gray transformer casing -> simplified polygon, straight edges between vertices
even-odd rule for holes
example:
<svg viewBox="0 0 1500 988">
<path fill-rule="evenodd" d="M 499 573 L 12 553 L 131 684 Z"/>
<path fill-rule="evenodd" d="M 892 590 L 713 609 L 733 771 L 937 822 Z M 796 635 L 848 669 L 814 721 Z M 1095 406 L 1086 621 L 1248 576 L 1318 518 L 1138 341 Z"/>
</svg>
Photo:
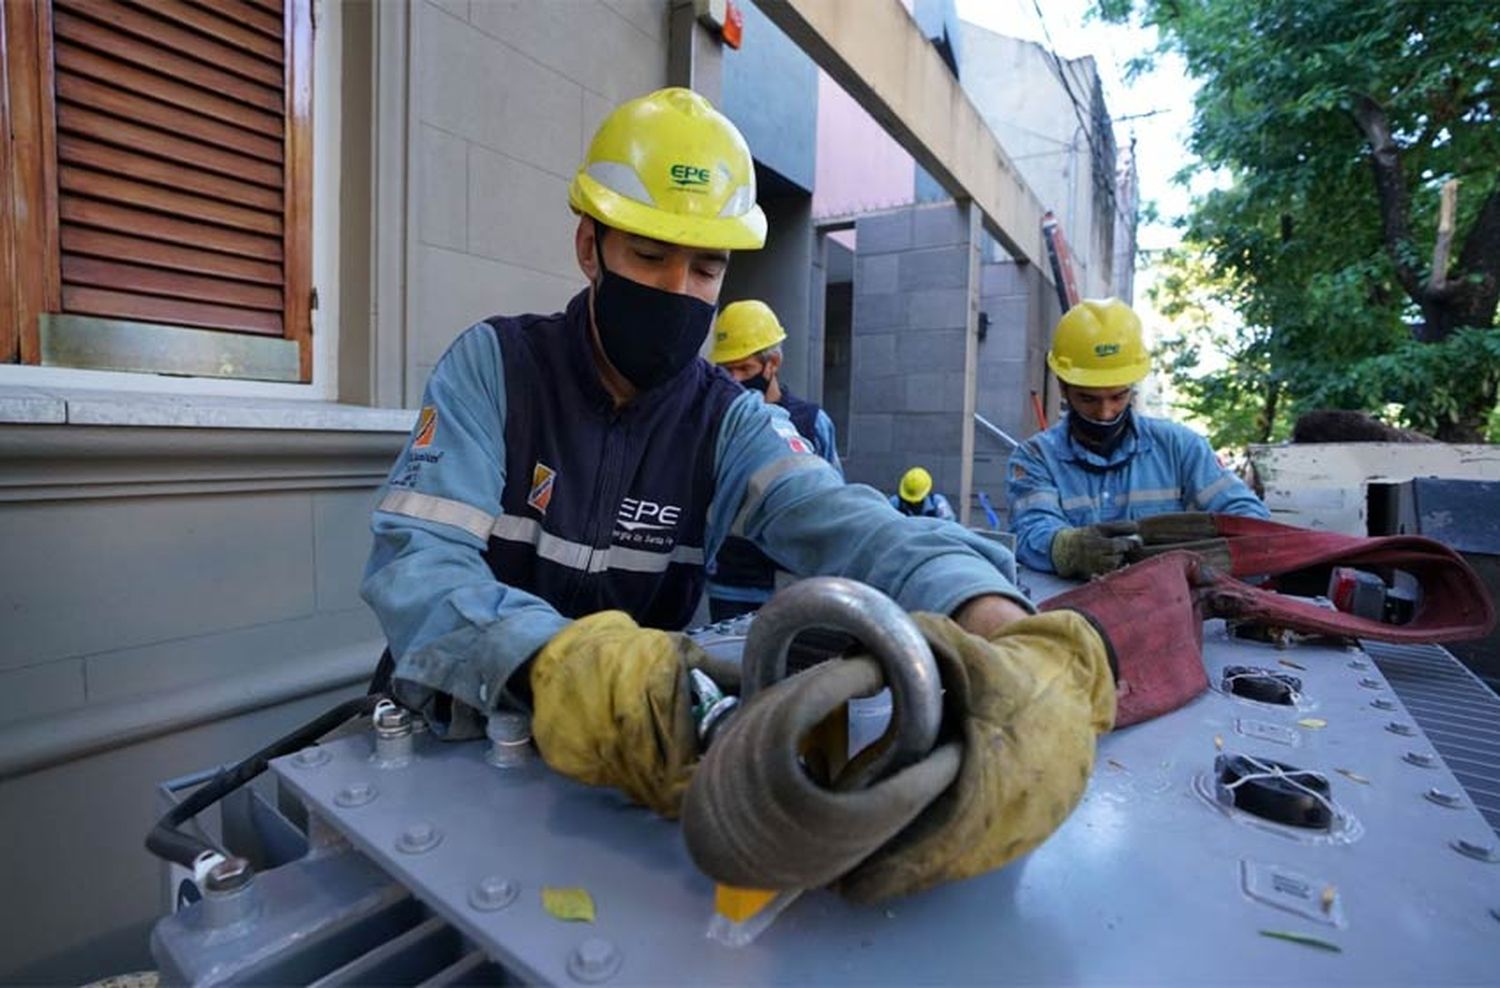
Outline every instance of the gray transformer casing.
<svg viewBox="0 0 1500 988">
<path fill-rule="evenodd" d="M 509 770 L 488 764 L 484 742 L 446 744 L 423 734 L 404 768 L 377 768 L 368 734 L 322 745 L 328 757 L 281 758 L 272 765 L 282 785 L 301 800 L 312 822 L 312 853 L 257 876 L 250 916 L 227 930 L 206 928 L 199 903 L 158 923 L 152 944 L 167 980 L 208 984 L 263 982 L 269 972 L 332 984 L 375 980 L 405 957 L 409 980 L 435 984 L 507 979 L 553 983 L 851 983 L 1456 984 L 1500 981 L 1500 875 L 1496 835 L 1366 652 L 1311 644 L 1286 649 L 1234 639 L 1218 621 L 1205 625 L 1205 660 L 1214 688 L 1174 714 L 1100 738 L 1094 773 L 1077 810 L 1042 847 L 999 871 L 878 906 L 852 906 L 828 891 L 807 892 L 746 948 L 729 948 L 705 936 L 713 908 L 714 884 L 692 866 L 677 827 L 607 791 L 583 786 L 551 773 L 538 759 Z M 1288 763 L 1326 775 L 1340 815 L 1334 836 L 1299 833 L 1226 808 L 1214 798 L 1213 764 L 1225 752 Z M 1229 665 L 1261 666 L 1300 677 L 1303 686 L 1294 706 L 1262 704 L 1220 691 L 1221 671 Z M 593 923 L 563 922 L 543 909 L 542 889 L 587 888 L 597 908 Z M 361 922 L 389 924 L 369 951 L 346 944 Z M 739 627 L 700 635 L 715 650 L 736 649 Z M 1339 947 L 1337 952 L 1266 936 L 1266 932 L 1306 935 Z M 1500 702 L 1472 680 L 1474 709 L 1500 712 Z M 1025 574 L 1046 596 L 1060 587 L 1053 579 Z M 440 957 L 412 961 L 441 941 Z"/>
</svg>

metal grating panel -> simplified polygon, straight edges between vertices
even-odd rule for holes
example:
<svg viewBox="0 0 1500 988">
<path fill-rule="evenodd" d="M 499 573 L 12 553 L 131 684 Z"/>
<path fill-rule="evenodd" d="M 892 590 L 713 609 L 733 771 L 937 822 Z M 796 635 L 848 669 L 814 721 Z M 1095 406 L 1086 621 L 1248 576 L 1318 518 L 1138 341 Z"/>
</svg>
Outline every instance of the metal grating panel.
<svg viewBox="0 0 1500 988">
<path fill-rule="evenodd" d="M 1383 674 L 1495 832 L 1500 836 L 1500 699 L 1442 646 L 1362 642 L 1363 649 L 1375 660 Z"/>
</svg>

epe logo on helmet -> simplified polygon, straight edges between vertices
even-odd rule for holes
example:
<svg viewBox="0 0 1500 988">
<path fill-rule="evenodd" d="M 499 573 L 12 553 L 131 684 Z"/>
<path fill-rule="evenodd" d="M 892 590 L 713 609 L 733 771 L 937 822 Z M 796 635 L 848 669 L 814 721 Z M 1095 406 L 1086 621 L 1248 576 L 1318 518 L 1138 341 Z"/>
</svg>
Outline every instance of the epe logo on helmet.
<svg viewBox="0 0 1500 988">
<path fill-rule="evenodd" d="M 1093 349 L 1096 356 L 1103 357 L 1115 355 L 1119 353 L 1122 347 L 1117 343 L 1103 343 L 1094 345 Z"/>
<path fill-rule="evenodd" d="M 710 169 L 680 162 L 671 165 L 669 169 L 670 179 L 673 185 L 685 191 L 698 191 L 698 187 L 707 187 L 710 182 Z"/>
</svg>

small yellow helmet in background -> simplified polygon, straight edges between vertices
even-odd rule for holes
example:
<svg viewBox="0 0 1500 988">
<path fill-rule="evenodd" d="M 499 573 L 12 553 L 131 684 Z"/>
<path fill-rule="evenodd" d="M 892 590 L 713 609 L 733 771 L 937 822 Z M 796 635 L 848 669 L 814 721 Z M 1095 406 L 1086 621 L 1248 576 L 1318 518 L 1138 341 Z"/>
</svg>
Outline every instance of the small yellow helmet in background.
<svg viewBox="0 0 1500 988">
<path fill-rule="evenodd" d="M 1133 384 L 1143 379 L 1150 371 L 1150 356 L 1145 347 L 1140 319 L 1128 305 L 1114 297 L 1100 300 L 1085 300 L 1070 308 L 1058 324 L 1047 360 L 1049 368 L 1065 383 L 1079 387 L 1098 388 L 1120 387 Z"/>
<path fill-rule="evenodd" d="M 699 94 L 684 88 L 665 88 L 622 104 L 610 113 L 596 131 L 583 162 L 569 186 L 570 207 L 613 228 L 681 246 L 733 250 L 760 249 L 765 243 L 767 218 L 756 203 L 756 185 L 752 157 L 745 140 L 733 123 Z"/>
<path fill-rule="evenodd" d="M 912 467 L 902 476 L 899 486 L 899 495 L 902 500 L 914 504 L 919 503 L 928 496 L 932 489 L 933 483 L 930 473 L 922 467 Z"/>
<path fill-rule="evenodd" d="M 712 350 L 709 358 L 712 363 L 721 365 L 738 361 L 775 346 L 785 340 L 787 335 L 772 309 L 762 301 L 746 300 L 732 303 L 720 312 L 714 324 Z"/>
</svg>

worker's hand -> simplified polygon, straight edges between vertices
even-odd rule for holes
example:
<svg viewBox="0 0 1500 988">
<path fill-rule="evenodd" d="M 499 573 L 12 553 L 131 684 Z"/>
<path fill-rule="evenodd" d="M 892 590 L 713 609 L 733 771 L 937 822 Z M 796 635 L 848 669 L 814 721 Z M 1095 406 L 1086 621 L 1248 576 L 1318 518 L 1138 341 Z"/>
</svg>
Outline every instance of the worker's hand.
<svg viewBox="0 0 1500 988">
<path fill-rule="evenodd" d="M 1214 515 L 1206 512 L 1174 512 L 1144 518 L 1136 521 L 1141 543 L 1130 548 L 1126 554 L 1127 561 L 1133 562 L 1176 550 L 1193 551 L 1210 565 L 1226 572 L 1232 568 L 1227 539 L 1220 537 Z"/>
<path fill-rule="evenodd" d="M 576 620 L 543 647 L 532 664 L 529 680 L 533 696 L 533 733 L 542 757 L 555 770 L 587 784 L 613 786 L 666 817 L 675 817 L 698 757 L 688 670 L 708 658 L 698 646 L 683 635 L 641 628 L 623 611 L 607 611 Z"/>
<path fill-rule="evenodd" d="M 964 631 L 986 638 L 992 637 L 1011 622 L 1029 617 L 1029 612 L 1009 598 L 996 594 L 985 594 L 968 600 L 953 613 L 953 618 Z"/>
<path fill-rule="evenodd" d="M 1089 526 L 1061 529 L 1054 535 L 1050 550 L 1054 570 L 1063 577 L 1084 579 L 1114 571 L 1125 565 L 1129 551 L 1142 544 L 1134 521 L 1114 521 Z"/>
<path fill-rule="evenodd" d="M 1117 683 L 1116 726 L 1123 727 L 1175 710 L 1203 692 L 1209 685 L 1201 654 L 1203 617 L 1214 574 L 1197 555 L 1178 551 L 1158 556 L 1051 598 L 1039 605 L 1045 613 L 1066 609 L 1082 613 L 1103 636 Z"/>
<path fill-rule="evenodd" d="M 996 869 L 1042 843 L 1062 823 L 1080 799 L 1092 769 L 1096 736 L 1112 728 L 1116 697 L 1103 640 L 1086 619 L 1072 612 L 1027 617 L 1010 623 L 990 640 L 966 632 L 951 620 L 927 613 L 913 616 L 932 647 L 944 684 L 944 736 L 962 747 L 962 761 L 956 781 L 926 807 L 913 822 L 839 881 L 842 893 L 865 902 L 902 895 Z"/>
<path fill-rule="evenodd" d="M 1160 545 L 1199 541 L 1219 537 L 1219 532 L 1212 513 L 1205 512 L 1170 512 L 1140 519 L 1135 523 L 1143 542 L 1147 545 Z"/>
</svg>

